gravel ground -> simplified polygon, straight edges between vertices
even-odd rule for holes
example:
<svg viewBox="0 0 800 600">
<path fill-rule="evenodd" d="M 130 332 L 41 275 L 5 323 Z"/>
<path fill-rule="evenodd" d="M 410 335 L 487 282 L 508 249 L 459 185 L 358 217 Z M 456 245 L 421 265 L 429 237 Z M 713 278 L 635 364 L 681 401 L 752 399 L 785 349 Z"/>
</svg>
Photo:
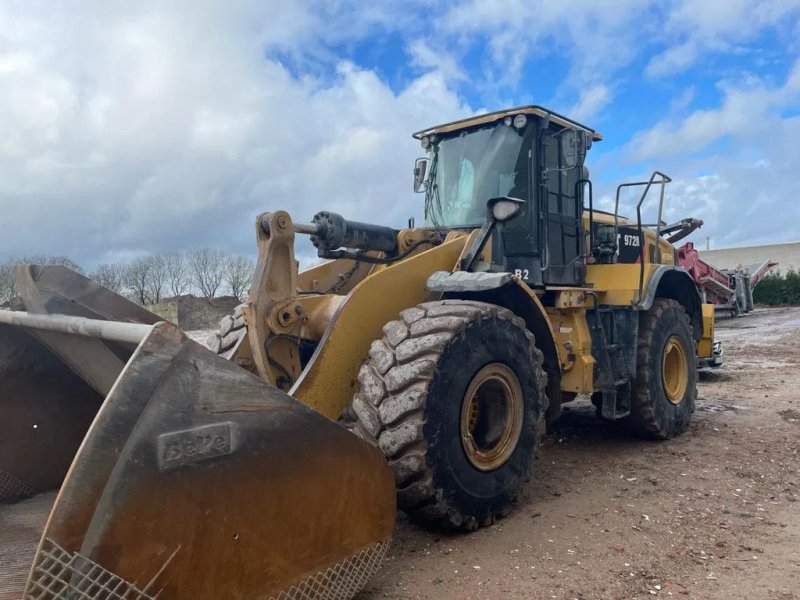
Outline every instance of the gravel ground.
<svg viewBox="0 0 800 600">
<path fill-rule="evenodd" d="M 450 535 L 427 531 L 399 519 L 393 548 L 382 570 L 359 597 L 363 600 L 382 598 L 488 598 L 629 599 L 671 596 L 710 599 L 800 599 L 800 394 L 800 308 L 762 309 L 744 317 L 719 321 L 717 338 L 723 340 L 727 366 L 700 381 L 698 405 L 690 432 L 664 443 L 631 439 L 613 425 L 595 419 L 590 403 L 574 403 L 546 438 L 532 478 L 511 515 L 493 526 L 468 535 Z"/>
</svg>

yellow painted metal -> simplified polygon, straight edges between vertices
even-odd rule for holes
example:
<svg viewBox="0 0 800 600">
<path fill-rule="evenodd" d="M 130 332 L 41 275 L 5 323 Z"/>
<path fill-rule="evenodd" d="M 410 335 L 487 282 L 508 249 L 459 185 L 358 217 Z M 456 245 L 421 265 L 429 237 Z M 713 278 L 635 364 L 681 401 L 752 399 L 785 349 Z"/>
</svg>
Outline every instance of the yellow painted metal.
<svg viewBox="0 0 800 600">
<path fill-rule="evenodd" d="M 482 368 L 472 379 L 462 399 L 460 430 L 462 446 L 469 461 L 476 468 L 482 471 L 489 471 L 497 469 L 505 463 L 515 450 L 521 433 L 524 419 L 524 405 L 522 388 L 516 375 L 507 365 L 500 363 L 490 363 Z"/>
<path fill-rule="evenodd" d="M 351 400 L 355 390 L 358 371 L 366 357 L 371 342 L 380 335 L 384 324 L 397 317 L 402 310 L 432 298 L 425 288 L 425 282 L 433 272 L 443 270 L 452 271 L 463 249 L 467 236 L 453 237 L 441 245 L 421 253 L 412 260 L 401 261 L 369 275 L 354 288 L 336 312 L 308 365 L 290 391 L 292 396 L 332 419 L 337 419 Z"/>
<path fill-rule="evenodd" d="M 664 391 L 667 398 L 672 404 L 679 404 L 684 398 L 688 384 L 690 364 L 688 358 L 688 353 L 681 338 L 674 334 L 666 342 L 662 356 L 662 382 Z"/>
<path fill-rule="evenodd" d="M 563 392 L 590 393 L 594 391 L 593 383 L 595 360 L 591 353 L 591 337 L 586 319 L 586 310 L 581 308 L 575 309 L 547 308 L 548 323 L 555 335 L 561 369 L 561 388 Z"/>
<path fill-rule="evenodd" d="M 554 306 L 557 308 L 582 308 L 594 306 L 595 298 L 590 294 L 597 294 L 598 290 L 579 288 L 564 288 L 548 287 L 547 289 L 554 292 Z"/>
<path fill-rule="evenodd" d="M 587 266 L 586 283 L 593 286 L 597 290 L 601 304 L 620 306 L 629 306 L 638 300 L 638 293 L 640 270 L 640 264 L 593 264 Z M 643 289 L 647 290 L 647 285 L 654 270 L 659 265 L 645 264 L 644 269 Z"/>
<path fill-rule="evenodd" d="M 706 358 L 712 356 L 713 350 L 714 331 L 715 323 L 715 310 L 713 304 L 702 304 L 702 310 L 703 332 L 697 346 L 697 356 L 701 358 Z"/>
<path fill-rule="evenodd" d="M 297 277 L 297 284 L 300 290 L 311 292 L 346 294 L 365 277 L 368 275 L 373 265 L 365 262 L 357 263 L 348 259 L 339 259 L 324 262 L 299 273 Z"/>
<path fill-rule="evenodd" d="M 298 330 L 302 321 L 302 308 L 293 301 L 297 291 L 297 264 L 294 257 L 294 229 L 289 214 L 283 210 L 258 216 L 255 224 L 259 254 L 244 314 L 247 325 L 250 350 L 256 371 L 261 378 L 284 390 L 288 389 L 300 374 L 301 366 L 296 341 L 287 335 Z M 268 231 L 263 227 L 266 222 Z"/>
<path fill-rule="evenodd" d="M 321 339 L 329 323 L 340 305 L 344 302 L 346 297 L 333 294 L 325 295 L 307 295 L 299 297 L 297 301 L 302 307 L 305 318 L 300 334 L 303 339 L 315 341 Z"/>
</svg>

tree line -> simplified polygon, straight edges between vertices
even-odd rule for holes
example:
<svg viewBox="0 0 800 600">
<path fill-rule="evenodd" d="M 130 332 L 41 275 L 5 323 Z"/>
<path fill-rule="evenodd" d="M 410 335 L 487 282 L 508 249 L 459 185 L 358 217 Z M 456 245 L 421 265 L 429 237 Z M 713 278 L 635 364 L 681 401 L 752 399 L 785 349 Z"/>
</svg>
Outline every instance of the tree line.
<svg viewBox="0 0 800 600">
<path fill-rule="evenodd" d="M 256 263 L 250 258 L 214 249 L 203 248 L 184 253 L 152 254 L 135 258 L 128 262 L 118 262 L 99 264 L 95 270 L 88 273 L 68 257 L 57 255 L 37 255 L 13 258 L 0 262 L 0 305 L 7 305 L 18 295 L 13 274 L 15 264 L 63 265 L 88 276 L 109 289 L 125 296 L 142 305 L 157 303 L 166 298 L 184 295 L 190 293 L 211 299 L 227 294 L 243 300 L 248 290 Z"/>
<path fill-rule="evenodd" d="M 785 275 L 771 273 L 763 278 L 753 290 L 753 297 L 754 303 L 772 305 L 800 305 L 800 273 L 790 269 Z"/>
</svg>

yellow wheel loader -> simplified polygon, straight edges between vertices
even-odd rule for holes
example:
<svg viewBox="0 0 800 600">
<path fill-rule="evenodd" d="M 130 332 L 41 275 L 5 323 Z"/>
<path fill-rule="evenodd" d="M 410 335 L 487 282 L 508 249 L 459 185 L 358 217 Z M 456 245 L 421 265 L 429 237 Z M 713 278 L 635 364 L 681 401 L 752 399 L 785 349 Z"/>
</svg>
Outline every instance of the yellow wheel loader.
<svg viewBox="0 0 800 600">
<path fill-rule="evenodd" d="M 532 467 L 538 430 L 558 417 L 563 403 L 590 394 L 601 418 L 624 421 L 640 434 L 665 439 L 688 429 L 696 397 L 695 356 L 710 356 L 714 312 L 704 304 L 693 280 L 679 265 L 672 243 L 703 224 L 694 218 L 669 224 L 662 221 L 666 175 L 657 171 L 647 180 L 619 185 L 614 213 L 595 210 L 585 156 L 592 143 L 602 138 L 596 131 L 542 107 L 530 106 L 473 117 L 415 133 L 427 155 L 415 161 L 414 189 L 424 194 L 425 225 L 400 230 L 347 220 L 332 212 L 319 212 L 309 224 L 298 224 L 284 211 L 261 214 L 255 223 L 260 255 L 249 298 L 208 341 L 211 348 L 379 447 L 393 471 L 399 506 L 415 521 L 470 531 L 506 513 Z M 298 273 L 293 244 L 297 235 L 308 235 L 324 263 Z M 618 215 L 625 192 L 634 192 L 636 219 Z M 643 223 L 645 213 L 656 213 L 655 223 Z"/>
<path fill-rule="evenodd" d="M 691 218 L 671 225 L 661 221 L 667 176 L 656 171 L 648 180 L 619 186 L 614 213 L 595 210 L 585 156 L 599 133 L 542 107 L 530 106 L 487 114 L 416 133 L 427 156 L 415 161 L 414 189 L 424 194 L 425 223 L 400 230 L 347 220 L 333 212 L 320 212 L 307 224 L 294 223 L 284 210 L 262 214 L 255 220 L 259 258 L 247 302 L 223 320 L 205 349 L 140 307 L 61 267 L 21 267 L 17 273 L 25 312 L 0 311 L 0 501 L 0 518 L 8 531 L 43 533 L 35 550 L 13 535 L 5 536 L 0 551 L 20 566 L 0 576 L 0 585 L 23 585 L 28 560 L 26 598 L 350 598 L 377 568 L 392 534 L 395 503 L 417 522 L 469 531 L 506 514 L 532 468 L 538 432 L 558 417 L 562 404 L 589 394 L 601 418 L 624 421 L 641 434 L 665 439 L 688 428 L 696 397 L 696 357 L 710 356 L 714 317 L 669 244 L 700 224 Z M 309 236 L 324 263 L 299 273 L 294 251 L 295 235 Z M 636 220 L 618 215 L 622 194 L 637 191 Z M 646 209 L 658 209 L 655 223 L 642 222 Z"/>
</svg>

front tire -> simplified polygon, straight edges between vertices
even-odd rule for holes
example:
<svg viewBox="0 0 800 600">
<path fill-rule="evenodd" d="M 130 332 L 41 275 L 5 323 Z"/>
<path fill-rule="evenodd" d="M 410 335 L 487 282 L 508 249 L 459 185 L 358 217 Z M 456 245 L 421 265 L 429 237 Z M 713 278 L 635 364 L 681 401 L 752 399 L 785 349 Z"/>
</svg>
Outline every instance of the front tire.
<svg viewBox="0 0 800 600">
<path fill-rule="evenodd" d="M 651 308 L 640 315 L 637 355 L 637 372 L 633 388 L 630 422 L 637 434 L 660 439 L 666 439 L 684 432 L 689 428 L 697 394 L 696 347 L 688 315 L 676 300 L 656 299 Z"/>
<path fill-rule="evenodd" d="M 384 326 L 384 336 L 372 344 L 368 359 L 359 372 L 359 390 L 343 417 L 344 425 L 366 439 L 377 443 L 387 458 L 395 478 L 399 507 L 417 522 L 471 531 L 506 513 L 529 474 L 533 460 L 539 424 L 547 405 L 546 376 L 542 368 L 543 358 L 524 322 L 507 309 L 479 302 L 454 300 L 423 303 L 402 312 L 399 319 Z"/>
</svg>

